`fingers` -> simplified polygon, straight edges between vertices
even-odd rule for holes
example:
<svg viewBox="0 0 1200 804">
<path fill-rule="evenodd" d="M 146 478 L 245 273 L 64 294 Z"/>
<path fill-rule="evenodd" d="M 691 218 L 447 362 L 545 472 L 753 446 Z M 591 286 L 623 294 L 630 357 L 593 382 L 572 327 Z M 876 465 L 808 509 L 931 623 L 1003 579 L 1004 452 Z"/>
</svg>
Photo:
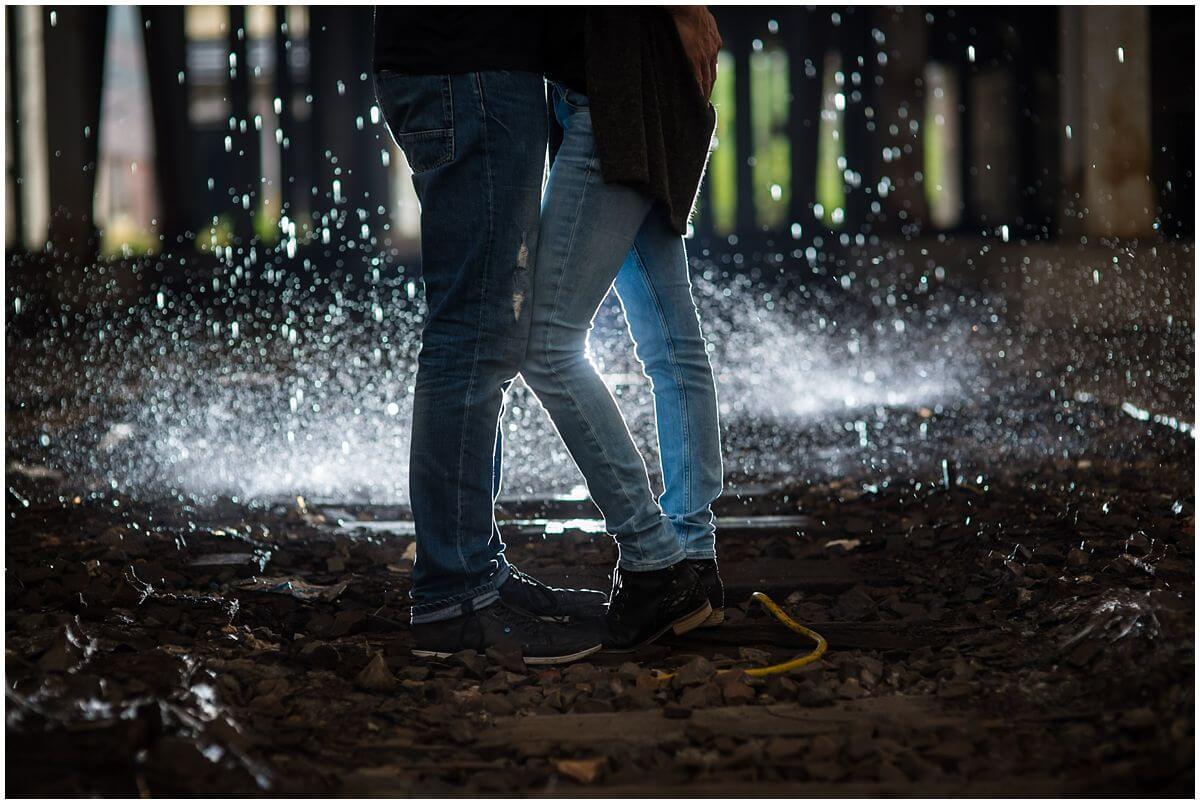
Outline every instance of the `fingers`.
<svg viewBox="0 0 1200 804">
<path fill-rule="evenodd" d="M 706 97 L 710 97 L 717 77 L 719 52 L 723 44 L 715 19 L 709 11 L 706 15 L 708 24 L 706 32 L 707 44 L 707 56 L 706 63 L 708 74 Z"/>
<path fill-rule="evenodd" d="M 719 50 L 723 45 L 723 41 L 718 28 L 715 17 L 709 12 L 707 12 L 707 34 L 712 46 L 715 59 L 715 52 Z"/>
<path fill-rule="evenodd" d="M 689 60 L 699 88 L 706 99 L 710 98 L 716 81 L 718 53 L 723 43 L 711 13 L 704 9 L 698 9 L 703 12 L 687 16 L 675 15 L 676 27 Z"/>
<path fill-rule="evenodd" d="M 707 82 L 706 97 L 710 97 L 717 78 L 718 66 L 719 47 L 713 47 L 710 51 L 709 55 L 706 61 Z"/>
</svg>

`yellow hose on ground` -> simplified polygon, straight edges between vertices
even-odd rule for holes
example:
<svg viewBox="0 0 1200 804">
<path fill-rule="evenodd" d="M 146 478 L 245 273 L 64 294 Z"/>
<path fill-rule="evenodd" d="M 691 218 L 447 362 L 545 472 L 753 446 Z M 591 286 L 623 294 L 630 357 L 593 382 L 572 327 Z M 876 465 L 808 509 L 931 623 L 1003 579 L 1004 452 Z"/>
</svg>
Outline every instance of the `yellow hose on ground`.
<svg viewBox="0 0 1200 804">
<path fill-rule="evenodd" d="M 820 634 L 794 621 L 768 596 L 761 592 L 754 592 L 751 598 L 759 603 L 780 622 L 794 632 L 810 638 L 816 643 L 816 647 L 809 653 L 779 664 L 745 670 L 746 674 L 754 677 L 762 677 L 786 672 L 817 661 L 827 651 L 827 642 Z"/>
<path fill-rule="evenodd" d="M 812 639 L 816 644 L 815 648 L 809 653 L 778 664 L 747 669 L 742 672 L 753 677 L 763 677 L 787 672 L 812 663 L 821 658 L 828 648 L 826 640 L 818 633 L 794 621 L 767 595 L 761 592 L 755 592 L 750 596 L 786 627 L 796 633 Z M 659 681 L 668 681 L 677 674 L 654 672 L 654 678 Z"/>
</svg>

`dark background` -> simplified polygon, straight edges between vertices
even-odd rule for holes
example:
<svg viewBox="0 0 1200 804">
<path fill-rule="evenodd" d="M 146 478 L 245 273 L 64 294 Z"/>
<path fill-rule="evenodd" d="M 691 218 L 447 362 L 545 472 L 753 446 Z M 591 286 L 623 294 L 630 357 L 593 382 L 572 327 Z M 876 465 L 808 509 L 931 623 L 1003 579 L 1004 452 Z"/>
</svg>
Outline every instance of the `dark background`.
<svg viewBox="0 0 1200 804">
<path fill-rule="evenodd" d="M 944 234 L 1046 240 L 1100 235 L 1131 238 L 1190 236 L 1193 230 L 1194 13 L 1192 8 L 916 7 L 715 7 L 725 44 L 715 101 L 722 117 L 718 145 L 694 227 L 700 242 L 770 241 L 805 247 Z M 416 257 L 415 209 L 401 159 L 372 105 L 372 7 L 7 8 L 8 250 L 50 250 L 75 259 L 168 252 L 189 255 L 229 244 L 275 246 L 290 237 L 283 217 L 295 224 L 295 248 L 320 266 L 361 248 L 372 256 Z M 1093 203 L 1112 196 L 1114 207 Z"/>
<path fill-rule="evenodd" d="M 716 507 L 728 622 L 630 657 L 598 657 L 560 672 L 466 653 L 433 665 L 411 657 L 408 602 L 414 546 L 407 478 L 412 389 L 423 319 L 416 208 L 403 159 L 372 109 L 370 7 L 8 8 L 5 357 L 6 792 L 29 795 L 508 794 L 712 795 L 1185 794 L 1194 790 L 1194 11 L 1190 8 L 716 8 L 725 42 L 716 90 L 719 136 L 688 245 L 693 289 L 717 382 L 726 487 Z M 499 520 L 512 562 L 555 585 L 608 588 L 615 549 L 547 415 L 519 382 L 508 396 Z M 619 403 L 653 476 L 658 466 L 653 399 L 613 299 L 598 313 L 588 351 Z M 812 648 L 749 601 L 760 590 L 829 641 L 828 655 L 797 672 L 756 679 L 715 673 L 789 659 Z M 661 684 L 661 670 L 692 677 Z"/>
</svg>

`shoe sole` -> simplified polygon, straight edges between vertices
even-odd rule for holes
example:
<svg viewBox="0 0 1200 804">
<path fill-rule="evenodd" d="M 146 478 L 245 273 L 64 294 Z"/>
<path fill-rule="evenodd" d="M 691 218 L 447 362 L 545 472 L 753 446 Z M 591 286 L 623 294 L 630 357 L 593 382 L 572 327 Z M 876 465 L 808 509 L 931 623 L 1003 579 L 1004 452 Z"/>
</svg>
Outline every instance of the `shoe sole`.
<svg viewBox="0 0 1200 804">
<path fill-rule="evenodd" d="M 680 636 L 703 625 L 712 614 L 713 610 L 710 603 L 706 602 L 700 608 L 668 625 L 652 636 L 638 644 L 627 648 L 605 648 L 605 653 L 631 653 L 650 645 L 669 631 L 673 631 L 676 636 Z"/>
<path fill-rule="evenodd" d="M 566 655 L 537 657 L 524 657 L 525 665 L 549 665 L 570 663 L 586 657 L 602 649 L 602 645 L 598 644 L 578 652 Z M 410 653 L 415 657 L 441 659 L 449 658 L 455 652 L 444 652 L 413 649 Z"/>
<path fill-rule="evenodd" d="M 725 620 L 725 611 L 723 607 L 714 609 L 707 619 L 699 625 L 700 628 L 712 628 L 721 625 Z"/>
</svg>

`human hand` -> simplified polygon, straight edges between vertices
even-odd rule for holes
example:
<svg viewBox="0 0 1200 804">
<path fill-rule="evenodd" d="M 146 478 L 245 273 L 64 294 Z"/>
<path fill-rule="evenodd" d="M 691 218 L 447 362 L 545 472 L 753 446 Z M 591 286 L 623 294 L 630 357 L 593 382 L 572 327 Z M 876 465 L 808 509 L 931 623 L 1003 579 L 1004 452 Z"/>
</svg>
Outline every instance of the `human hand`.
<svg viewBox="0 0 1200 804">
<path fill-rule="evenodd" d="M 718 52 L 723 44 L 715 19 L 705 6 L 668 6 L 667 8 L 676 26 L 685 53 L 693 71 L 704 98 L 710 98 L 716 76 Z"/>
</svg>

